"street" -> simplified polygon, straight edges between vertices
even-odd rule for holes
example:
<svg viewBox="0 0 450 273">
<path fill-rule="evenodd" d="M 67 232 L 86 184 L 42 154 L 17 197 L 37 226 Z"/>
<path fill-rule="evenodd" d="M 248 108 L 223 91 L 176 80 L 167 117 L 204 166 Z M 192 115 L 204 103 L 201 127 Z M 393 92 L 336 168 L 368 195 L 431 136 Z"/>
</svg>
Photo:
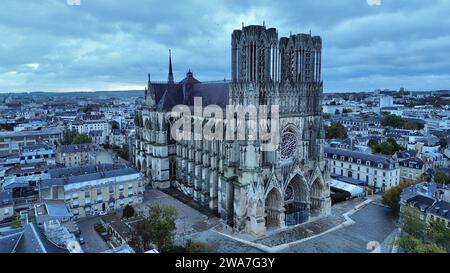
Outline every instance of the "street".
<svg viewBox="0 0 450 273">
<path fill-rule="evenodd" d="M 84 238 L 85 244 L 81 246 L 85 253 L 99 253 L 110 249 L 109 247 L 100 235 L 95 231 L 94 226 L 100 222 L 100 217 L 99 216 L 95 217 L 91 217 L 79 220 L 77 224 L 81 232 L 81 236 Z"/>
</svg>

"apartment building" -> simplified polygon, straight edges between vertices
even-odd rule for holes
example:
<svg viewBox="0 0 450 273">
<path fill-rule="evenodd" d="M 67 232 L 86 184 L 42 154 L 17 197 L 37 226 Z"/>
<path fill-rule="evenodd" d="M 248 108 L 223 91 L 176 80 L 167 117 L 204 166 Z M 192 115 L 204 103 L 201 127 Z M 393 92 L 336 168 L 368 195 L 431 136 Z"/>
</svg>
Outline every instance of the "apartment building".
<svg viewBox="0 0 450 273">
<path fill-rule="evenodd" d="M 387 156 L 354 151 L 344 149 L 325 147 L 324 150 L 324 155 L 329 164 L 331 175 L 341 176 L 350 178 L 365 182 L 366 185 L 374 189 L 384 191 L 400 183 L 400 169 L 398 161 Z"/>
<path fill-rule="evenodd" d="M 97 146 L 89 144 L 74 144 L 72 145 L 62 145 L 57 148 L 56 157 L 56 163 L 64 165 L 66 167 L 73 167 L 78 166 L 89 163 L 89 155 L 90 151 L 94 151 L 94 150 L 98 149 Z"/>
<path fill-rule="evenodd" d="M 62 136 L 62 131 L 58 128 L 52 127 L 50 128 L 44 128 L 38 131 L 31 131 L 11 132 L 13 131 L 0 132 L 0 156 L 4 155 L 3 156 L 20 153 L 22 148 L 40 143 L 45 143 L 52 144 L 56 141 L 61 140 Z"/>
<path fill-rule="evenodd" d="M 75 218 L 80 218 L 92 215 L 98 215 L 102 213 L 119 209 L 124 207 L 128 204 L 135 204 L 142 203 L 144 191 L 143 175 L 136 170 L 123 165 L 105 164 L 91 164 L 83 166 L 50 170 L 50 174 L 51 178 L 40 183 L 40 196 L 41 200 L 64 200 L 69 207 Z"/>
<path fill-rule="evenodd" d="M 408 159 L 400 161 L 399 166 L 400 164 L 400 181 L 403 182 L 413 182 L 420 181 L 422 177 L 426 170 L 426 165 L 424 161 L 418 158 L 408 158 Z"/>
<path fill-rule="evenodd" d="M 71 122 L 69 126 L 71 130 L 75 130 L 79 133 L 81 134 L 85 134 L 89 135 L 90 132 L 95 131 L 102 131 L 104 136 L 105 135 L 109 135 L 110 131 L 110 126 L 108 122 L 104 119 L 97 117 L 96 119 L 76 120 Z"/>
</svg>

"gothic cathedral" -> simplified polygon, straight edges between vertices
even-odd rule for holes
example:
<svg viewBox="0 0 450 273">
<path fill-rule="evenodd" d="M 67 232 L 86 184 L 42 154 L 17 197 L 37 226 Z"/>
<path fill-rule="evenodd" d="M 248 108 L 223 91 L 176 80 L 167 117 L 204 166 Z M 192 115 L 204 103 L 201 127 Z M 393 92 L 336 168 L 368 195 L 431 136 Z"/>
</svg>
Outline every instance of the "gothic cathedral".
<svg viewBox="0 0 450 273">
<path fill-rule="evenodd" d="M 322 109 L 323 83 L 321 79 L 321 37 L 302 34 L 279 38 L 276 28 L 252 25 L 233 32 L 231 39 L 231 81 L 203 82 L 196 79 L 190 69 L 182 81 L 175 83 L 172 70 L 172 59 L 169 55 L 169 74 L 167 82 L 152 82 L 149 74 L 148 85 L 145 91 L 145 102 L 136 111 L 136 128 L 135 167 L 144 173 L 150 186 L 161 189 L 172 188 L 181 192 L 213 211 L 237 231 L 248 232 L 258 236 L 264 235 L 268 229 L 296 225 L 330 213 L 330 180 L 328 167 L 323 157 L 324 131 L 322 120 Z M 192 108 L 195 97 L 201 97 L 203 105 L 217 105 L 225 109 L 227 105 L 245 105 L 251 103 L 279 106 L 279 129 L 280 141 L 276 150 L 264 152 L 259 141 L 247 140 L 191 140 L 173 141 L 170 132 L 174 121 L 170 110 L 176 105 L 186 105 Z"/>
</svg>

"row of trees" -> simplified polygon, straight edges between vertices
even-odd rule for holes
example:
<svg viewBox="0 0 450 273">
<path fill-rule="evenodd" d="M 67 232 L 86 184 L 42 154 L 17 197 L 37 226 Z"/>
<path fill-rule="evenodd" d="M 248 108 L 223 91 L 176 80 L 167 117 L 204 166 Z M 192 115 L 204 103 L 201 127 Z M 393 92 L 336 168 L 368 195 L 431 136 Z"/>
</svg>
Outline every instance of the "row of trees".
<svg viewBox="0 0 450 273">
<path fill-rule="evenodd" d="M 395 139 L 391 138 L 390 138 L 385 141 L 386 142 L 378 143 L 378 141 L 374 140 L 373 139 L 368 142 L 368 146 L 371 148 L 374 153 L 379 153 L 387 155 L 392 155 L 400 151 L 406 150 L 406 148 L 398 144 Z"/>
<path fill-rule="evenodd" d="M 74 130 L 65 130 L 63 139 L 61 142 L 62 145 L 79 144 L 87 144 L 92 143 L 92 139 L 87 135 L 78 133 L 78 131 Z"/>
<path fill-rule="evenodd" d="M 405 129 L 420 130 L 424 128 L 424 125 L 420 123 L 408 120 L 406 120 L 396 115 L 386 114 L 388 115 L 385 115 L 381 122 L 382 127 L 383 126 L 392 126 L 390 127 Z"/>
<path fill-rule="evenodd" d="M 325 127 L 326 137 L 328 139 L 344 139 L 348 137 L 347 130 L 342 124 L 338 123 L 335 123 L 328 127 L 327 126 Z"/>
<path fill-rule="evenodd" d="M 395 241 L 395 244 L 399 246 L 404 251 L 408 253 L 446 253 L 448 248 L 450 250 L 450 233 L 446 225 L 446 223 L 437 219 L 431 219 L 428 221 L 420 219 L 420 213 L 418 209 L 414 207 L 405 206 L 402 210 L 403 230 L 406 234 Z"/>
<path fill-rule="evenodd" d="M 444 184 L 450 184 L 450 176 L 445 173 L 441 171 L 438 171 L 433 175 L 433 179 L 435 183 Z"/>
<path fill-rule="evenodd" d="M 345 109 L 345 107 L 342 111 L 343 114 L 351 113 L 354 111 L 351 109 Z M 340 110 L 338 109 L 335 110 L 335 115 L 337 115 L 341 114 Z"/>
</svg>

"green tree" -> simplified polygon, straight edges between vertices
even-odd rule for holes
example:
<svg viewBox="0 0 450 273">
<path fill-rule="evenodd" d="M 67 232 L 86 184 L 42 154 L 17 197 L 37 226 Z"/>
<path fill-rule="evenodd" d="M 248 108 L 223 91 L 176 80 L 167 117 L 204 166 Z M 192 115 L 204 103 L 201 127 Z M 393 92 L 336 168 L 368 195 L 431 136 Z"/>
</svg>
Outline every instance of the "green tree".
<svg viewBox="0 0 450 273">
<path fill-rule="evenodd" d="M 61 143 L 64 145 L 77 144 L 88 144 L 92 142 L 92 140 L 89 136 L 84 134 L 80 134 L 75 130 L 65 130 L 63 139 Z"/>
<path fill-rule="evenodd" d="M 446 228 L 446 223 L 435 218 L 429 221 L 427 229 L 427 234 L 430 239 L 435 243 L 440 246 L 446 249 L 450 249 L 450 229 Z"/>
<path fill-rule="evenodd" d="M 124 144 L 122 148 L 118 150 L 118 153 L 117 151 L 118 156 L 119 156 L 125 160 L 129 160 L 129 146 L 128 144 Z"/>
<path fill-rule="evenodd" d="M 403 226 L 403 230 L 408 233 L 408 234 L 420 239 L 423 239 L 426 233 L 427 228 L 427 224 L 424 220 L 420 219 L 420 213 L 418 209 L 414 207 L 406 206 L 404 206 L 402 210 L 402 219 L 404 224 Z"/>
<path fill-rule="evenodd" d="M 128 243 L 138 252 L 144 252 L 154 248 L 155 244 L 161 252 L 168 252 L 174 249 L 174 232 L 176 228 L 176 224 L 175 222 L 177 215 L 177 211 L 175 207 L 169 206 L 154 205 L 149 207 L 149 216 L 134 224 L 132 239 Z"/>
<path fill-rule="evenodd" d="M 354 112 L 353 111 L 352 109 L 343 109 L 343 114 L 350 113 Z"/>
<path fill-rule="evenodd" d="M 336 109 L 335 111 L 335 115 L 339 115 L 340 113 L 339 109 Z"/>
<path fill-rule="evenodd" d="M 447 253 L 445 249 L 442 248 L 435 244 L 419 244 L 416 248 L 416 252 L 419 253 Z"/>
<path fill-rule="evenodd" d="M 186 252 L 189 253 L 205 253 L 206 251 L 206 246 L 203 242 L 197 241 L 193 241 L 189 239 L 186 245 Z"/>
<path fill-rule="evenodd" d="M 398 238 L 394 243 L 394 244 L 401 248 L 404 252 L 409 253 L 415 253 L 420 245 L 422 244 L 420 240 L 419 240 L 413 236 L 409 235 Z"/>
<path fill-rule="evenodd" d="M 341 124 L 339 123 L 335 123 L 330 126 L 326 128 L 325 127 L 326 133 L 326 138 L 329 139 L 343 139 L 347 138 L 347 131 L 345 127 Z"/>
<path fill-rule="evenodd" d="M 443 172 L 442 171 L 438 171 L 433 175 L 433 179 L 435 183 L 444 184 L 449 184 L 449 176 Z"/>
<path fill-rule="evenodd" d="M 386 114 L 382 120 L 381 123 L 382 126 L 390 126 L 396 128 L 409 129 L 416 130 L 420 130 L 424 128 L 424 125 L 420 123 L 413 121 L 403 119 L 400 117 L 395 115 L 387 114 Z"/>
<path fill-rule="evenodd" d="M 11 221 L 10 227 L 13 229 L 17 229 L 22 227 L 22 223 L 20 218 L 17 214 L 12 222 Z"/>
<path fill-rule="evenodd" d="M 381 125 L 384 126 L 389 126 L 397 128 L 401 128 L 403 126 L 404 122 L 402 118 L 398 116 L 389 114 L 387 115 L 385 115 L 381 122 Z"/>
<path fill-rule="evenodd" d="M 448 141 L 445 139 L 440 139 L 439 144 L 441 149 L 443 149 L 443 150 L 447 148 L 448 144 Z"/>
<path fill-rule="evenodd" d="M 159 248 L 163 252 L 169 249 L 173 246 L 174 236 L 174 232 L 176 228 L 176 224 L 175 222 L 177 215 L 177 211 L 175 207 L 167 206 L 154 205 L 149 208 L 149 215 L 148 219 L 151 236 L 154 242 Z"/>
<path fill-rule="evenodd" d="M 399 209 L 399 206 L 400 196 L 403 190 L 411 185 L 411 183 L 407 182 L 405 182 L 391 188 L 385 192 L 384 193 L 382 197 L 382 203 L 386 205 L 392 209 L 397 210 Z"/>
<path fill-rule="evenodd" d="M 394 145 L 388 142 L 384 142 L 376 146 L 374 152 L 376 153 L 380 153 L 386 155 L 392 155 L 395 153 L 394 149 Z"/>
<path fill-rule="evenodd" d="M 323 119 L 330 119 L 331 117 L 332 116 L 328 113 L 323 113 L 322 115 Z"/>
<path fill-rule="evenodd" d="M 374 150 L 378 145 L 379 144 L 377 140 L 373 139 L 370 139 L 368 142 L 368 146 L 372 149 Z"/>
<path fill-rule="evenodd" d="M 384 142 L 380 144 L 375 144 L 375 142 L 369 143 L 369 147 L 371 148 L 373 152 L 388 155 L 392 155 L 397 152 L 405 150 L 406 148 L 398 144 L 395 139 L 391 138 L 389 138 Z"/>
<path fill-rule="evenodd" d="M 135 215 L 135 211 L 133 207 L 129 205 L 126 205 L 124 209 L 123 210 L 123 217 L 126 218 L 130 218 L 134 216 Z"/>
<path fill-rule="evenodd" d="M 413 236 L 409 235 L 398 238 L 394 243 L 394 244 L 400 247 L 404 252 L 409 253 L 446 253 L 445 249 L 444 249 L 440 247 L 435 244 L 425 244 L 418 239 Z"/>
</svg>

